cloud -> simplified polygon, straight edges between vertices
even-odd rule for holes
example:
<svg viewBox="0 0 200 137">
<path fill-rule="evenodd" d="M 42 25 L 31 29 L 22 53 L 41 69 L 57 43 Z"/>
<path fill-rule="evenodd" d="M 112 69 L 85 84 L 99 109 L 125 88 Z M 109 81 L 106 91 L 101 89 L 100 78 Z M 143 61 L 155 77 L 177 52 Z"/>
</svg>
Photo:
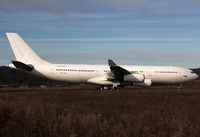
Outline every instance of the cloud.
<svg viewBox="0 0 200 137">
<path fill-rule="evenodd" d="M 0 11 L 3 12 L 11 12 L 9 13 L 16 12 L 34 12 L 39 13 L 37 12 L 52 13 L 70 14 L 73 13 L 83 13 L 102 12 L 114 12 L 125 11 L 137 13 L 147 13 L 151 12 L 152 8 L 152 4 L 153 2 L 145 0 L 55 0 L 6 0 L 0 0 Z"/>
<path fill-rule="evenodd" d="M 96 17 L 97 15 L 96 13 L 100 14 L 104 13 L 105 17 L 105 13 L 109 13 L 113 12 L 117 13 L 122 12 L 127 12 L 137 14 L 151 14 L 170 13 L 174 13 L 182 11 L 188 10 L 193 10 L 193 7 L 198 7 L 196 6 L 200 4 L 199 0 L 180 0 L 176 1 L 170 0 L 164 0 L 166 1 L 159 0 L 153 1 L 155 0 L 55 0 L 4 0 L 0 0 L 0 12 L 5 12 L 13 14 L 26 12 L 31 13 L 41 13 L 58 14 L 68 16 L 86 16 L 82 13 L 85 13 L 89 15 L 86 17 Z M 191 3 L 192 7 L 188 7 L 187 3 Z M 73 13 L 78 13 L 77 15 Z"/>
<path fill-rule="evenodd" d="M 109 59 L 113 59 L 117 64 L 122 65 L 154 65 L 152 66 L 158 65 L 162 65 L 167 66 L 171 65 L 175 66 L 192 67 L 199 67 L 199 61 L 200 55 L 198 54 L 190 53 L 172 52 L 156 51 L 136 50 L 116 50 L 112 51 L 106 51 L 108 52 L 97 51 L 90 53 L 40 53 L 39 56 L 40 56 L 44 59 L 50 62 L 60 64 L 83 64 L 81 63 L 88 64 L 107 64 L 107 60 Z M 13 54 L 9 54 L 5 55 L 6 54 L 0 54 L 0 65 L 9 64 L 11 63 L 10 60 L 15 60 L 15 58 Z"/>
<path fill-rule="evenodd" d="M 198 0 L 183 0 L 186 2 L 194 6 L 199 7 L 200 5 L 200 1 Z"/>
<path fill-rule="evenodd" d="M 37 39 L 24 39 L 25 41 L 30 42 L 51 42 L 49 41 L 56 42 L 68 41 L 83 42 L 95 42 L 116 41 L 139 41 L 143 42 L 147 41 L 152 42 L 166 42 L 164 41 L 171 42 L 200 42 L 200 39 L 198 38 L 193 37 L 189 38 L 190 37 L 186 37 L 180 38 L 182 37 L 177 38 L 169 37 L 112 37 L 106 38 L 100 37 L 96 38 L 94 37 L 92 38 L 53 38 Z M 0 42 L 6 42 L 9 40 L 5 39 L 0 39 Z"/>
<path fill-rule="evenodd" d="M 166 37 L 116 37 L 102 38 L 98 37 L 98 38 L 93 37 L 95 38 L 53 38 L 47 39 L 49 38 L 45 39 L 24 39 L 27 41 L 168 41 L 173 42 L 175 41 L 180 42 L 193 41 L 191 42 L 196 41 L 200 41 L 200 39 L 198 38 L 193 38 L 195 37 L 189 38 L 190 37 L 185 38 L 185 37 L 182 38 L 178 37 L 180 38 Z M 2 40 L 3 42 L 3 39 Z"/>
<path fill-rule="evenodd" d="M 112 2 L 114 1 L 110 0 L 106 1 L 106 0 L 97 1 L 91 0 L 55 0 L 12 0 L 0 0 L 0 10 L 4 12 L 14 12 L 12 11 L 18 12 L 22 12 L 26 11 L 31 12 L 38 12 L 57 13 L 77 13 L 82 12 L 101 11 L 106 11 L 112 9 Z"/>
<path fill-rule="evenodd" d="M 125 51 L 120 50 L 121 51 L 96 52 L 92 53 L 87 53 L 67 54 L 41 54 L 41 55 L 44 59 L 54 63 L 59 63 L 78 64 L 82 63 L 87 64 L 107 64 L 107 59 L 113 59 L 117 63 L 121 65 L 171 65 L 175 66 L 194 67 L 199 67 L 198 63 L 198 58 L 200 58 L 200 55 L 189 53 L 175 53 L 159 51 L 152 51 L 132 50 L 128 50 L 130 51 L 124 50 Z"/>
<path fill-rule="evenodd" d="M 164 1 L 158 1 L 152 4 L 152 8 L 155 9 L 159 10 L 160 12 L 169 13 L 173 13 L 175 9 L 173 5 L 174 2 L 170 0 L 166 0 Z"/>
<path fill-rule="evenodd" d="M 116 4 L 117 4 L 120 10 L 125 11 L 130 11 L 138 13 L 147 13 L 151 12 L 150 4 L 145 0 L 117 0 Z"/>
</svg>

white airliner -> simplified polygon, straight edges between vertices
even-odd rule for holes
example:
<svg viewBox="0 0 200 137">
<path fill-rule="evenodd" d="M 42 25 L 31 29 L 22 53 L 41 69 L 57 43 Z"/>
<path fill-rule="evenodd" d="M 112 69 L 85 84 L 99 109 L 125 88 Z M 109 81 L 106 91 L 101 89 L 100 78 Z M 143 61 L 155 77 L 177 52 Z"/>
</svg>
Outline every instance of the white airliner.
<svg viewBox="0 0 200 137">
<path fill-rule="evenodd" d="M 8 65 L 15 68 L 22 69 L 40 76 L 43 76 L 55 80 L 70 82 L 85 83 L 89 83 L 94 84 L 101 85 L 102 88 L 107 87 L 111 87 L 114 89 L 121 86 L 129 85 L 133 85 L 147 87 L 153 84 L 179 84 L 187 82 L 198 79 L 200 77 L 190 69 L 183 68 L 179 67 L 165 66 L 132 66 L 128 65 L 124 66 L 120 66 L 115 63 L 110 59 L 108 61 L 108 65 L 90 65 L 76 64 L 78 65 L 72 64 L 52 64 L 40 58 L 29 46 L 17 33 L 6 33 L 11 46 L 16 58 L 16 61 L 12 61 L 13 64 Z"/>
</svg>

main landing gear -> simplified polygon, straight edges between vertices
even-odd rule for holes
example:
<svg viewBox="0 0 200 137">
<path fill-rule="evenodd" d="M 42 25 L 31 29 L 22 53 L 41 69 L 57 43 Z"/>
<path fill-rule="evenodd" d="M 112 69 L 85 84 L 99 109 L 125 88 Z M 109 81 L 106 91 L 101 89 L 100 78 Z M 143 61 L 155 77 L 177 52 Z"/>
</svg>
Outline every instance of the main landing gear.
<svg viewBox="0 0 200 137">
<path fill-rule="evenodd" d="M 121 89 L 117 87 L 112 87 L 111 90 L 114 91 L 119 91 Z"/>
<path fill-rule="evenodd" d="M 119 91 L 121 89 L 119 87 L 115 86 L 110 87 L 104 86 L 99 87 L 101 88 L 97 88 L 97 90 L 104 91 Z"/>
</svg>

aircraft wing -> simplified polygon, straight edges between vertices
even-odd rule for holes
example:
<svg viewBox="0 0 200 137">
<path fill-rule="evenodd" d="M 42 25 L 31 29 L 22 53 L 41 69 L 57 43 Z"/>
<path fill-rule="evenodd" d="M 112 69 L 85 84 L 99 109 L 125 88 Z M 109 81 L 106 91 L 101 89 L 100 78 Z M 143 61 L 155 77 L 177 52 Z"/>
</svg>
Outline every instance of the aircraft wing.
<svg viewBox="0 0 200 137">
<path fill-rule="evenodd" d="M 119 82 L 124 81 L 124 75 L 130 74 L 132 73 L 122 67 L 117 65 L 118 64 L 114 63 L 114 60 L 113 62 L 110 58 L 108 61 L 108 63 L 110 67 L 111 72 L 115 75 L 114 76 L 115 81 Z"/>
<path fill-rule="evenodd" d="M 195 68 L 193 69 L 189 69 L 194 73 L 196 73 L 199 77 L 200 80 L 200 68 Z"/>
</svg>

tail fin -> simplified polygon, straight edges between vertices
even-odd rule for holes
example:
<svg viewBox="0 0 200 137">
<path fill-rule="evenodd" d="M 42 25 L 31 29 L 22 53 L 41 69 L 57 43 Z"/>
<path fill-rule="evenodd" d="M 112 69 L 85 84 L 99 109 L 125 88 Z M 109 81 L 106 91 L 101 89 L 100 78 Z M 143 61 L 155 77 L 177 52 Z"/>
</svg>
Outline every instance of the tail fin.
<svg viewBox="0 0 200 137">
<path fill-rule="evenodd" d="M 27 64 L 44 64 L 45 62 L 45 64 L 49 63 L 45 61 L 40 58 L 29 46 L 17 33 L 6 33 L 7 36 L 11 46 L 16 58 L 16 60 Z"/>
</svg>

